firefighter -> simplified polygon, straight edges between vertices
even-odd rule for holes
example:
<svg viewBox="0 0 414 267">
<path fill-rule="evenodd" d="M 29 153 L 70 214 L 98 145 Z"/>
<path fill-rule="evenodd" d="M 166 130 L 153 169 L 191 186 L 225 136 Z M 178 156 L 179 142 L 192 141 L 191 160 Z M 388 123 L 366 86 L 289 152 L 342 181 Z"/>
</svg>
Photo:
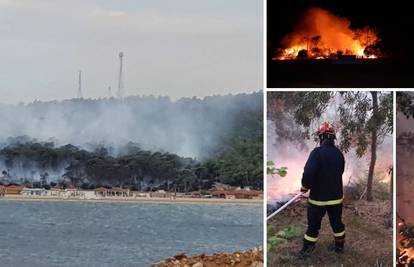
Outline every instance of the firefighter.
<svg viewBox="0 0 414 267">
<path fill-rule="evenodd" d="M 334 127 L 325 121 L 317 132 L 319 138 L 320 146 L 316 148 L 311 152 L 304 168 L 301 191 L 305 193 L 309 190 L 308 208 L 307 211 L 308 227 L 303 240 L 303 248 L 299 253 L 299 257 L 304 258 L 309 257 L 313 251 L 317 241 L 322 219 L 327 212 L 334 237 L 334 245 L 329 248 L 337 253 L 344 253 L 345 231 L 345 227 L 342 221 L 343 195 L 343 190 L 342 175 L 344 171 L 345 162 L 343 154 L 335 145 L 336 136 Z"/>
</svg>

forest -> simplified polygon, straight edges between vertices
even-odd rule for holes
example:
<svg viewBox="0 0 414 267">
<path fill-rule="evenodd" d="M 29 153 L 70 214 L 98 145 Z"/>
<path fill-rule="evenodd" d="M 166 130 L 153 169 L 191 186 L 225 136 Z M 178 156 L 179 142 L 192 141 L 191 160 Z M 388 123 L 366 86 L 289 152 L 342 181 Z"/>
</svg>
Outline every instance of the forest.
<svg viewBox="0 0 414 267">
<path fill-rule="evenodd" d="M 214 145 L 207 150 L 203 150 L 203 145 L 193 148 L 194 151 L 203 151 L 195 156 L 188 156 L 168 151 L 168 147 L 159 146 L 154 138 L 154 143 L 142 145 L 140 138 L 132 138 L 126 143 L 110 142 L 110 136 L 105 140 L 96 139 L 95 144 L 89 139 L 83 143 L 77 138 L 65 138 L 77 142 L 62 144 L 59 134 L 47 139 L 35 135 L 36 131 L 16 131 L 19 135 L 3 138 L 0 144 L 0 167 L 2 172 L 0 182 L 4 184 L 15 183 L 31 186 L 49 187 L 58 184 L 62 186 L 74 186 L 84 188 L 94 188 L 100 186 L 120 186 L 145 191 L 163 190 L 182 192 L 210 189 L 213 183 L 218 182 L 241 187 L 249 186 L 258 189 L 262 189 L 263 157 L 263 130 L 262 95 L 259 93 L 230 96 L 216 96 L 203 99 L 183 99 L 176 102 L 155 97 L 125 99 L 123 104 L 129 109 L 133 109 L 137 102 L 146 106 L 160 106 L 168 101 L 170 110 L 188 108 L 181 113 L 190 117 L 184 124 L 197 120 L 202 131 L 200 137 Z M 35 105 L 40 110 L 44 110 L 48 105 L 62 112 L 63 107 L 78 106 L 101 106 L 103 101 L 122 106 L 117 99 L 107 100 L 85 100 L 75 99 L 62 102 L 46 103 L 42 102 L 24 106 L 23 109 L 33 109 Z M 163 112 L 163 117 L 154 116 L 152 123 L 149 116 L 145 118 L 145 127 L 163 127 L 158 121 L 169 121 L 168 116 L 177 115 Z M 89 120 L 76 125 L 85 125 L 97 121 L 89 115 L 94 112 L 88 107 Z M 221 107 L 222 116 L 219 116 L 220 111 L 215 108 L 226 100 L 228 107 Z M 80 118 L 82 117 L 66 111 L 61 118 L 70 116 Z M 171 136 L 171 141 L 177 147 L 181 144 Z M 163 138 L 169 138 L 167 128 Z M 71 127 L 65 126 L 69 132 L 74 131 Z M 138 120 L 143 120 L 141 115 L 137 114 Z M 39 121 L 38 126 L 46 128 Z M 56 122 L 58 128 L 63 123 Z M 180 124 L 176 123 L 176 128 L 180 128 Z M 109 124 L 105 119 L 105 125 Z"/>
</svg>

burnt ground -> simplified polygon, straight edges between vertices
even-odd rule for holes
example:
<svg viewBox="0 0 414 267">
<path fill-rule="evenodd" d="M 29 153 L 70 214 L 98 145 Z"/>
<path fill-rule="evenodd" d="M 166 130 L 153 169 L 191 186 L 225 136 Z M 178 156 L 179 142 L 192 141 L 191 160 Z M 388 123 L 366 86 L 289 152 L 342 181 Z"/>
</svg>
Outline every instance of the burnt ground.
<svg viewBox="0 0 414 267">
<path fill-rule="evenodd" d="M 303 234 L 306 229 L 306 201 L 303 200 L 294 204 L 274 217 L 268 223 L 268 230 L 267 234 L 268 238 L 273 237 L 276 233 L 290 225 L 300 229 L 301 235 L 288 241 L 284 241 L 270 251 L 268 251 L 268 266 L 279 266 L 283 267 L 294 266 L 327 266 L 331 267 L 364 266 L 392 266 L 393 249 L 392 228 L 392 208 L 389 200 L 369 202 L 363 200 L 357 201 L 346 200 L 343 215 L 343 219 L 346 226 L 346 237 L 345 252 L 342 256 L 327 250 L 327 247 L 333 243 L 332 233 L 327 216 L 324 217 L 319 239 L 315 250 L 311 258 L 306 260 L 300 260 L 289 254 L 301 250 Z"/>
<path fill-rule="evenodd" d="M 399 88 L 414 87 L 414 69 L 413 67 L 414 61 L 400 61 L 388 59 L 360 60 L 350 61 L 324 60 L 288 60 L 284 61 L 268 60 L 267 79 L 267 87 L 272 88 L 370 88 Z"/>
</svg>

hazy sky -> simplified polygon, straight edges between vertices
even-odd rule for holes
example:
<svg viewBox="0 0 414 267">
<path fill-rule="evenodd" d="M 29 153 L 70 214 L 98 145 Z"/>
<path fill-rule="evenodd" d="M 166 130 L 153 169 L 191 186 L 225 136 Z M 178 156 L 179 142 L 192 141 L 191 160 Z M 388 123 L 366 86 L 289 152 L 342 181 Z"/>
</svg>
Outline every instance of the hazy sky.
<svg viewBox="0 0 414 267">
<path fill-rule="evenodd" d="M 113 0 L 0 0 L 0 103 L 9 103 L 28 102 L 36 99 L 45 100 L 72 98 L 76 96 L 78 71 L 83 70 L 83 93 L 85 97 L 108 97 L 108 87 L 112 85 L 112 94 L 116 92 L 119 63 L 118 58 L 119 51 L 124 51 L 125 83 L 125 95 L 145 94 L 166 95 L 176 98 L 183 96 L 200 96 L 262 90 L 262 37 L 262 0 Z"/>
</svg>

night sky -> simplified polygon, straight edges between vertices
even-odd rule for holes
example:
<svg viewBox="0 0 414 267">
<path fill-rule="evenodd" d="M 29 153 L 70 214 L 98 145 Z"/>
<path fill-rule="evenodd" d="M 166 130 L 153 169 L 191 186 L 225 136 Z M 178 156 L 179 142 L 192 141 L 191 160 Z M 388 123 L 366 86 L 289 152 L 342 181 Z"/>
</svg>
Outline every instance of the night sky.
<svg viewBox="0 0 414 267">
<path fill-rule="evenodd" d="M 287 34 L 291 32 L 296 23 L 300 20 L 304 10 L 310 7 L 319 7 L 327 10 L 338 16 L 346 18 L 351 21 L 351 28 L 361 28 L 365 26 L 379 30 L 379 36 L 382 40 L 378 45 L 382 52 L 390 57 L 397 58 L 414 58 L 414 52 L 412 39 L 414 34 L 414 9 L 409 7 L 408 2 L 396 1 L 364 1 L 329 1 L 317 0 L 309 1 L 301 0 L 287 1 L 283 2 L 274 0 L 268 0 L 268 21 L 267 34 L 269 47 L 275 48 L 280 46 L 280 40 Z"/>
</svg>

